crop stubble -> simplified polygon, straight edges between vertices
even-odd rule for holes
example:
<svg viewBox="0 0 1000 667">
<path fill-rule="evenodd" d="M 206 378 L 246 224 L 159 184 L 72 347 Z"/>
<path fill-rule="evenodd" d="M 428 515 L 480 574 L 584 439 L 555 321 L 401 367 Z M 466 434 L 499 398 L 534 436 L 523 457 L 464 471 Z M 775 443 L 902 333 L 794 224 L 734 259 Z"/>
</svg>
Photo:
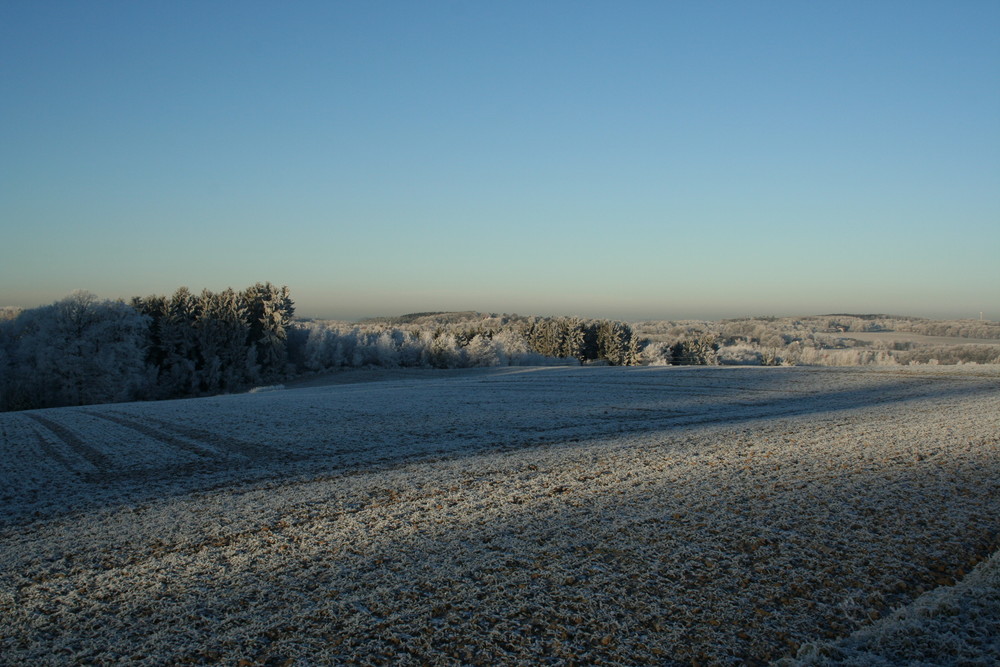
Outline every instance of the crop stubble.
<svg viewBox="0 0 1000 667">
<path fill-rule="evenodd" d="M 1000 502 L 1000 372 L 992 368 L 936 370 L 802 369 L 634 369 L 584 368 L 476 373 L 442 380 L 346 385 L 162 403 L 103 406 L 0 415 L 5 452 L 37 453 L 5 466 L 7 518 L 0 531 L 0 662 L 273 663 L 299 660 L 351 664 L 671 664 L 764 663 L 793 654 L 802 643 L 845 636 L 933 588 L 952 585 L 995 549 Z"/>
</svg>

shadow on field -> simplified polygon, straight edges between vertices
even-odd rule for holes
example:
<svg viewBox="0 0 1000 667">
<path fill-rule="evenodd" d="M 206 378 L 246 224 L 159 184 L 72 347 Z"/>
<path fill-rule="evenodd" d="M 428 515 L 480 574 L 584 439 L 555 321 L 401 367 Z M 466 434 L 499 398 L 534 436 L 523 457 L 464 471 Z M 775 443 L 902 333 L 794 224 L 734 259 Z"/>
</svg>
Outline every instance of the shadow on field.
<svg viewBox="0 0 1000 667">
<path fill-rule="evenodd" d="M 526 368 L 381 373 L 376 383 L 331 385 L 225 398 L 225 403 L 202 398 L 186 401 L 183 421 L 165 415 L 155 403 L 66 408 L 0 415 L 2 419 L 27 419 L 38 434 L 47 434 L 47 451 L 68 460 L 74 451 L 87 459 L 88 469 L 66 470 L 63 477 L 73 483 L 64 491 L 49 496 L 40 517 L 32 504 L 11 508 L 1 526 L 104 505 L 128 504 L 227 486 L 252 484 L 268 480 L 328 476 L 393 469 L 419 461 L 475 457 L 488 453 L 573 445 L 614 437 L 677 436 L 693 428 L 755 424 L 785 418 L 837 417 L 847 412 L 888 405 L 904 409 L 936 410 L 949 401 L 996 394 L 1000 386 L 995 375 L 987 378 L 863 369 L 663 368 Z M 128 438 L 91 447 L 87 433 L 76 431 L 69 418 L 80 413 L 116 424 L 125 432 L 154 439 L 167 451 L 195 448 L 206 442 L 217 453 L 194 462 L 138 467 L 130 459 Z M 237 437 L 230 432 L 235 422 L 223 410 L 236 402 L 249 401 L 247 415 L 263 421 L 291 424 L 286 434 L 277 430 Z M 303 406 L 327 406 L 327 421 L 320 421 Z M 38 460 L 39 469 L 52 467 L 52 461 Z"/>
<path fill-rule="evenodd" d="M 278 484 L 257 494 L 262 503 L 207 497 L 199 508 L 182 507 L 189 529 L 156 536 L 155 549 L 141 539 L 127 543 L 108 530 L 105 544 L 89 543 L 86 531 L 71 532 L 59 550 L 100 552 L 106 564 L 59 579 L 63 597 L 98 582 L 112 587 L 73 598 L 82 609 L 53 616 L 23 613 L 40 627 L 31 645 L 49 656 L 54 640 L 73 643 L 75 613 L 103 630 L 98 645 L 141 641 L 141 652 L 159 662 L 207 661 L 277 663 L 296 658 L 322 663 L 453 664 L 575 663 L 642 664 L 763 664 L 793 654 L 801 643 L 845 635 L 935 586 L 948 585 L 995 548 L 1000 508 L 995 440 L 984 457 L 967 448 L 942 449 L 936 440 L 922 449 L 875 437 L 859 462 L 853 440 L 884 429 L 941 437 L 940 420 L 906 429 L 919 410 L 991 389 L 892 381 L 877 387 L 812 391 L 777 378 L 760 386 L 726 380 L 713 412 L 741 399 L 724 423 L 762 426 L 748 437 L 759 452 L 751 457 L 735 446 L 720 450 L 713 419 L 681 426 L 662 404 L 664 424 L 643 426 L 614 420 L 613 408 L 651 410 L 670 387 L 659 381 L 654 388 L 617 373 L 609 377 L 633 388 L 606 407 L 598 396 L 559 417 L 567 422 L 587 415 L 578 445 L 558 436 L 541 443 L 523 438 L 508 447 L 524 455 L 476 459 L 504 448 L 482 441 L 470 452 L 450 452 L 441 466 L 407 470 L 405 457 L 354 470 L 309 469 L 330 475 L 329 484 Z M 828 449 L 817 446 L 814 419 L 794 420 L 775 428 L 762 422 L 792 416 L 837 416 L 878 402 L 897 402 L 901 410 L 859 416 Z M 231 532 L 219 535 L 211 512 L 230 507 Z M 342 487 L 357 495 L 334 497 L 338 474 L 355 471 L 386 474 L 346 476 Z M 717 377 L 693 375 L 708 397 Z M 507 426 L 513 438 L 519 425 L 537 423 L 537 412 Z M 266 471 L 268 478 L 301 471 L 290 466 Z M 527 397 L 528 405 L 544 405 L 546 389 Z M 670 443 L 678 433 L 686 443 L 682 452 Z M 784 444 L 792 442 L 815 440 L 810 448 Z M 676 388 L 696 390 L 693 380 Z M 635 434 L 634 447 L 620 437 Z"/>
</svg>

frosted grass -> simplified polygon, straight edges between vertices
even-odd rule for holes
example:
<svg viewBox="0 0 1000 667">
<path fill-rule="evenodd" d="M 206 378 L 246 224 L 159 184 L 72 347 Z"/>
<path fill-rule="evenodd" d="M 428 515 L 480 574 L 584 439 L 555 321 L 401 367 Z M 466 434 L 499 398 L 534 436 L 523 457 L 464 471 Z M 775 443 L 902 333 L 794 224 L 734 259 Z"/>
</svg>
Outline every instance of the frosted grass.
<svg viewBox="0 0 1000 667">
<path fill-rule="evenodd" d="M 394 377 L 383 382 L 332 385 L 161 403 L 107 405 L 0 415 L 4 515 L 0 535 L 0 661 L 6 664 L 88 662 L 180 663 L 497 664 L 760 664 L 828 647 L 892 620 L 892 612 L 954 585 L 988 590 L 967 575 L 995 550 L 1000 502 L 1000 370 L 993 366 L 936 369 L 634 368 L 496 369 Z M 962 622 L 969 632 L 996 619 L 973 614 Z"/>
</svg>

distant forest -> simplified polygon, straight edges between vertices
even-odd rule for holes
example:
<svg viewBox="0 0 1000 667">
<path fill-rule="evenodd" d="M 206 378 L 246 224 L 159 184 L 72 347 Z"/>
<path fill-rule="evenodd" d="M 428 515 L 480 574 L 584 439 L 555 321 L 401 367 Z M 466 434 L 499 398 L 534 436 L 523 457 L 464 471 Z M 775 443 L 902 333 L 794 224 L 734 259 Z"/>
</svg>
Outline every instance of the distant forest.
<svg viewBox="0 0 1000 667">
<path fill-rule="evenodd" d="M 1000 363 L 1000 324 L 975 320 L 941 321 L 881 315 L 833 315 L 799 318 L 749 318 L 719 321 L 652 321 L 635 323 L 567 317 L 534 317 L 476 313 L 422 313 L 356 322 L 296 320 L 289 288 L 258 283 L 244 290 L 194 293 L 183 287 L 170 296 L 134 297 L 130 302 L 102 300 L 87 292 L 77 292 L 51 305 L 27 310 L 0 308 L 0 409 L 11 410 L 124 401 L 189 397 L 243 391 L 252 387 L 343 368 L 384 367 L 448 368 L 569 364 L 642 365 L 870 365 L 961 363 Z M 970 339 L 970 344 L 936 344 L 914 339 L 924 336 Z M 908 335 L 882 338 L 888 332 Z"/>
</svg>

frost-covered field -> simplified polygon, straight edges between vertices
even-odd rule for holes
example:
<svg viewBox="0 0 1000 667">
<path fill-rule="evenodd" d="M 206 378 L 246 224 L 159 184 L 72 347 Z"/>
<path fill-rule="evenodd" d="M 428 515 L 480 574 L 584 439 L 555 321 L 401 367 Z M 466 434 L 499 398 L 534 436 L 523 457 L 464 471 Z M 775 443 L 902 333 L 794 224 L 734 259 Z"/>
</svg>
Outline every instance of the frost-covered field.
<svg viewBox="0 0 1000 667">
<path fill-rule="evenodd" d="M 823 659 L 990 663 L 1000 660 L 996 561 L 980 563 L 996 550 L 1000 517 L 1000 367 L 926 368 L 550 368 L 399 374 L 378 382 L 313 386 L 214 398 L 0 414 L 0 662 L 7 664 L 135 663 L 315 664 L 755 664 L 793 656 L 802 645 L 826 641 Z"/>
</svg>

